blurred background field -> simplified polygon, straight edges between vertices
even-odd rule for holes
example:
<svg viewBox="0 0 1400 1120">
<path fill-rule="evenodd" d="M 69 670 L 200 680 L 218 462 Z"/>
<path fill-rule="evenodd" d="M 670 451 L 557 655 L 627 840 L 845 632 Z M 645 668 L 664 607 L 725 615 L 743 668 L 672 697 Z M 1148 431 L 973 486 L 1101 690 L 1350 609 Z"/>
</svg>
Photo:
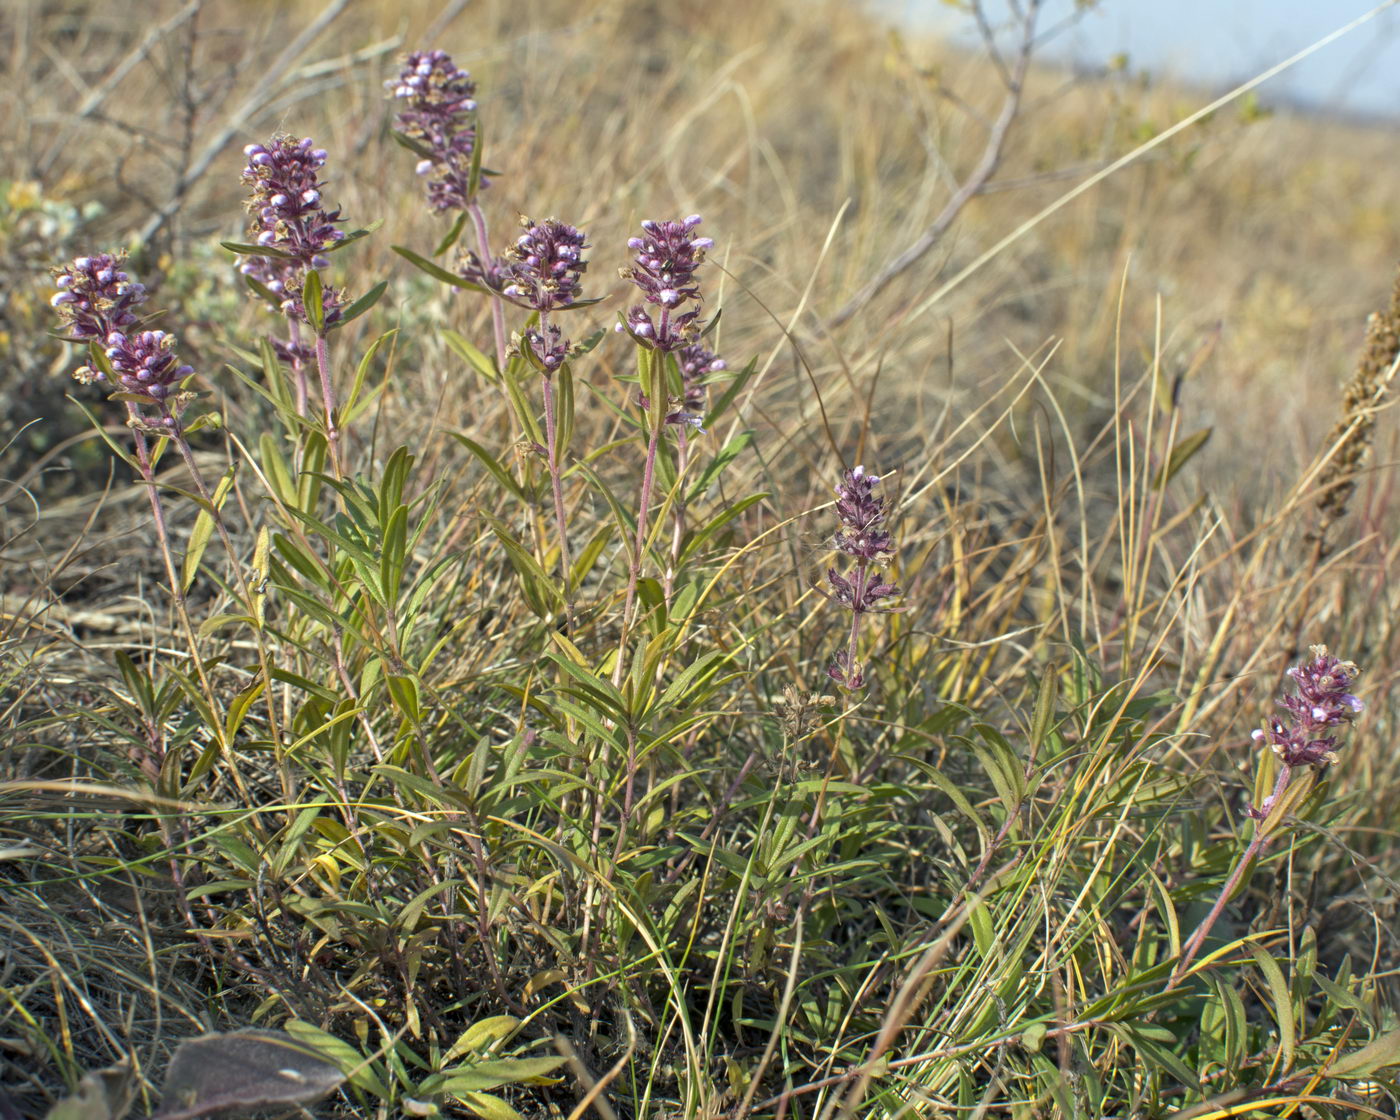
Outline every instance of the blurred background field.
<svg viewBox="0 0 1400 1120">
<path fill-rule="evenodd" d="M 1265 899 L 1248 912 L 1313 935 L 1328 966 L 1362 976 L 1367 1011 L 1379 1031 L 1397 1007 L 1395 685 L 1396 422 L 1381 392 L 1355 497 L 1321 550 L 1315 499 L 1349 417 L 1343 394 L 1362 353 L 1369 315 L 1389 306 L 1400 255 L 1400 174 L 1394 121 L 1304 111 L 1262 89 L 1232 100 L 1038 221 L 1071 189 L 1197 111 L 1217 93 L 1113 60 L 1034 61 L 995 172 L 929 251 L 866 303 L 861 290 L 932 224 L 980 159 L 1006 94 L 996 62 L 966 36 L 952 42 L 847 0 L 286 0 L 147 0 L 127 7 L 74 0 L 15 0 L 0 7 L 0 404 L 8 422 L 0 466 L 0 590 L 4 594 L 0 778 L 46 782 L 94 775 L 79 709 L 108 703 L 116 650 L 173 648 L 143 492 L 67 394 L 100 411 L 100 395 L 71 382 L 72 348 L 51 336 L 52 267 L 82 253 L 125 248 L 232 430 L 272 422 L 223 364 L 266 329 L 221 241 L 244 238 L 242 146 L 284 130 L 328 150 L 328 192 L 353 226 L 384 223 L 336 262 L 352 292 L 390 281 L 380 306 L 337 338 L 344 370 L 378 332 L 399 326 L 381 400 L 350 446 L 366 465 L 407 444 L 430 476 L 458 480 L 472 460 L 445 432 L 488 433 L 506 460 L 513 437 L 504 404 L 436 334 L 445 324 L 486 347 L 489 306 L 415 272 L 390 245 L 429 250 L 446 228 L 424 209 L 411 155 L 394 143 L 384 87 L 406 51 L 441 46 L 478 80 L 486 164 L 499 174 L 483 198 L 498 238 L 522 215 L 559 217 L 588 231 L 597 328 L 625 307 L 626 240 L 642 218 L 701 213 L 713 239 L 707 307 L 724 309 L 713 343 L 736 370 L 755 357 L 758 370 L 731 419 L 755 434 L 740 485 L 772 495 L 744 526 L 755 534 L 827 503 L 843 462 L 886 472 L 910 611 L 893 623 L 887 682 L 872 703 L 868 780 L 902 734 L 947 700 L 1014 722 L 1033 700 L 1039 675 L 1073 646 L 1136 694 L 1175 694 L 1136 725 L 1194 806 L 1211 806 L 1181 850 L 1222 879 L 1198 843 L 1231 835 L 1252 759 L 1248 740 L 1284 667 L 1313 641 L 1364 664 L 1368 714 L 1354 752 L 1333 776 L 1337 841 L 1268 874 L 1300 916 L 1292 926 Z M 0 1066 L 29 1108 L 131 1047 L 159 1065 L 176 1038 L 288 1007 L 183 945 L 168 948 L 115 887 L 96 902 L 36 883 L 37 820 L 46 857 L 101 826 L 65 821 L 61 795 L 16 786 L 0 799 L 8 906 L 10 1011 L 0 1009 Z M 742 728 L 776 706 L 784 685 L 823 689 L 823 616 L 806 588 L 823 569 L 820 513 L 745 559 L 731 649 L 757 634 L 753 682 L 713 724 L 716 761 L 703 780 L 715 801 L 750 777 Z M 838 977 L 845 1061 L 875 1034 L 888 988 L 847 979 L 852 960 L 907 959 L 922 934 L 835 916 L 812 969 Z M 711 1115 L 732 1115 L 766 1035 L 713 1043 Z M 579 371 L 580 401 L 625 399 L 629 354 L 611 334 Z M 522 606 L 514 602 L 486 636 L 529 662 Z M 119 996 L 101 997 L 105 920 L 121 926 Z M 814 1069 L 826 1042 L 813 1014 L 782 1060 Z M 476 684 L 494 650 L 464 647 L 440 681 Z M 584 1056 L 598 1072 L 623 1053 L 616 1021 Z M 580 443 L 615 434 L 608 412 L 580 404 Z M 775 959 L 750 996 L 769 1014 L 788 962 Z M 657 1056 L 652 1076 L 676 1116 L 684 1078 Z M 910 867 L 941 833 L 911 808 Z M 910 871 L 901 916 L 939 910 Z M 569 1115 L 562 1088 L 545 1106 L 511 1098 L 524 1115 Z M 220 472 L 229 447 L 206 433 L 197 452 Z M 452 513 L 442 539 L 470 539 L 470 513 Z M 758 921 L 790 932 L 784 894 Z M 1086 935 L 1109 963 L 1115 936 L 1106 926 Z M 227 589 L 198 587 L 193 601 L 214 604 Z M 172 517 L 183 540 L 195 517 L 190 508 Z M 864 935 L 882 948 L 841 955 Z M 442 614 L 483 608 L 464 596 Z"/>
</svg>

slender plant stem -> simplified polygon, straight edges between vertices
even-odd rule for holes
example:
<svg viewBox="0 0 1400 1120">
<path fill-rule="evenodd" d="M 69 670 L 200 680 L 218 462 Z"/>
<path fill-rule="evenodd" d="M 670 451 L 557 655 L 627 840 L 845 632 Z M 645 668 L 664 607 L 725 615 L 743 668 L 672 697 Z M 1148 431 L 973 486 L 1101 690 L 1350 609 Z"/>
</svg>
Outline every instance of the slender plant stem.
<svg viewBox="0 0 1400 1120">
<path fill-rule="evenodd" d="M 196 635 L 173 554 L 168 527 L 154 476 L 154 465 L 145 435 L 139 428 L 133 427 L 138 466 L 149 495 L 157 537 L 170 589 L 186 640 L 195 671 L 210 707 L 216 718 L 213 730 L 222 751 L 226 752 L 230 745 L 223 733 L 225 723 L 222 710 L 198 649 Z M 230 773 L 244 803 L 251 804 L 251 795 L 236 767 L 230 767 Z M 128 416 L 139 423 L 143 419 L 134 405 L 128 402 Z"/>
<path fill-rule="evenodd" d="M 300 322 L 294 317 L 288 316 L 289 336 L 293 353 L 292 364 L 297 416 L 305 418 L 307 412 L 309 392 L 304 358 L 297 356 L 300 349 Z"/>
<path fill-rule="evenodd" d="M 638 511 L 637 527 L 629 570 L 629 578 L 621 627 L 618 656 L 614 671 L 614 685 L 620 685 L 624 658 L 636 597 L 646 539 L 647 517 L 654 477 L 654 467 L 662 426 L 659 422 L 653 428 L 649 437 Z"/>
<path fill-rule="evenodd" d="M 576 628 L 572 589 L 572 561 L 568 542 L 567 523 L 557 445 L 557 419 L 552 376 L 547 374 L 543 378 L 543 393 L 545 409 L 546 437 L 546 453 L 552 488 L 560 555 L 560 564 L 567 630 L 572 634 Z M 547 317 L 542 313 L 540 317 L 540 328 L 543 333 L 547 325 Z"/>
<path fill-rule="evenodd" d="M 318 333 L 315 342 L 315 352 L 322 390 L 323 400 L 325 410 L 328 442 L 333 471 L 337 478 L 343 477 L 340 459 L 339 441 L 340 435 L 335 419 L 336 401 L 330 366 L 326 337 L 324 333 Z"/>
<path fill-rule="evenodd" d="M 1184 947 L 1181 959 L 1174 970 L 1166 986 L 1167 991 L 1174 988 L 1182 979 L 1197 955 L 1206 938 L 1228 902 L 1235 892 L 1246 870 L 1265 845 L 1268 838 L 1263 828 L 1263 819 L 1256 821 L 1254 834 L 1210 911 Z M 1292 766 L 1282 765 L 1273 792 L 1259 809 L 1266 814 L 1286 789 L 1292 774 Z"/>
<path fill-rule="evenodd" d="M 675 504 L 674 520 L 670 558 L 663 580 L 665 602 L 670 606 L 674 589 L 674 582 L 679 566 L 680 555 L 687 523 L 684 481 L 689 462 L 689 441 L 683 426 L 677 437 L 677 476 L 681 481 Z"/>
<path fill-rule="evenodd" d="M 192 663 L 213 711 L 218 709 L 216 695 L 208 679 L 197 645 L 195 632 L 188 610 L 185 597 L 170 545 L 170 537 L 162 503 L 156 485 L 149 445 L 145 435 L 141 430 L 133 428 L 132 432 L 134 440 L 138 467 L 150 501 L 157 538 L 166 570 L 168 583 L 187 643 Z M 128 415 L 134 420 L 141 419 L 134 404 L 128 403 Z"/>
<path fill-rule="evenodd" d="M 864 612 L 857 607 L 864 599 L 868 575 L 866 562 L 860 561 L 857 566 L 854 576 L 852 602 L 856 606 L 853 610 L 846 657 L 845 675 L 847 691 L 857 691 L 857 686 L 852 685 L 852 678 L 857 674 L 856 659 L 859 633 Z"/>
<path fill-rule="evenodd" d="M 506 363 L 506 329 L 502 301 L 499 295 L 493 293 L 491 302 L 493 328 L 495 340 L 498 369 L 504 371 Z M 467 209 L 477 234 L 478 250 L 483 266 L 487 265 L 491 258 L 490 247 L 486 219 L 479 203 L 475 199 L 468 204 Z"/>
</svg>

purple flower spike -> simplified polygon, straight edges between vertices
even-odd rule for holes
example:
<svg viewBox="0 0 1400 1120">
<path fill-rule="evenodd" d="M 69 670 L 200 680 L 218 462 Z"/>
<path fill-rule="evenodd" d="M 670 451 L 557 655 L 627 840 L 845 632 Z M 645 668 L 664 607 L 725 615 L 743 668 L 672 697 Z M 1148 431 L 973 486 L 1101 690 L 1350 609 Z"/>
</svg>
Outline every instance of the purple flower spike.
<svg viewBox="0 0 1400 1120">
<path fill-rule="evenodd" d="M 867 473 L 861 465 L 843 473 L 842 481 L 836 488 L 836 508 L 841 525 L 832 542 L 834 548 L 854 560 L 854 566 L 844 576 L 833 566 L 827 572 L 828 598 L 850 610 L 853 616 L 847 649 L 838 655 L 827 671 L 830 678 L 849 691 L 857 691 L 864 687 L 864 674 L 856 659 L 857 640 L 862 618 L 867 613 L 887 613 L 898 608 L 879 606 L 883 601 L 900 594 L 900 588 L 881 579 L 878 567 L 892 558 L 893 545 L 891 536 L 882 526 L 886 518 L 885 499 L 874 494 L 874 487 L 879 477 Z"/>
<path fill-rule="evenodd" d="M 684 390 L 684 408 L 692 412 L 702 412 L 705 406 L 706 392 L 703 382 L 707 374 L 727 370 L 727 364 L 702 344 L 696 343 L 681 348 L 677 354 Z"/>
<path fill-rule="evenodd" d="M 256 243 L 277 249 L 293 258 L 302 268 L 325 267 L 324 253 L 345 236 L 335 225 L 342 221 L 339 210 L 327 211 L 323 203 L 319 172 L 326 162 L 327 152 L 315 148 L 310 137 L 298 140 L 288 136 L 277 136 L 267 145 L 253 144 L 244 149 L 249 159 L 241 179 L 253 189 L 247 208 L 254 215 Z"/>
<path fill-rule="evenodd" d="M 703 434 L 704 413 L 706 402 L 706 390 L 703 380 L 707 374 L 724 370 L 727 364 L 699 342 L 691 345 L 681 347 L 676 354 L 684 391 L 679 402 L 680 408 L 666 416 L 667 424 L 690 427 Z"/>
<path fill-rule="evenodd" d="M 277 250 L 280 256 L 246 256 L 239 270 L 278 296 L 283 312 L 300 322 L 308 322 L 301 295 L 308 270 L 327 266 L 326 253 L 346 235 L 336 225 L 343 221 L 338 210 L 326 210 L 319 175 L 328 153 L 314 147 L 313 140 L 278 136 L 266 145 L 254 144 L 245 149 L 248 160 L 241 179 L 253 189 L 246 208 L 254 216 L 248 238 L 258 245 Z M 325 325 L 338 321 L 345 300 L 341 292 L 328 288 L 324 289 Z"/>
<path fill-rule="evenodd" d="M 1266 742 L 1283 763 L 1290 767 L 1328 764 L 1336 761 L 1337 736 L 1333 729 L 1348 723 L 1364 709 L 1364 703 L 1348 690 L 1360 671 L 1355 664 L 1332 657 L 1324 646 L 1310 646 L 1311 661 L 1286 671 L 1295 684 L 1295 692 L 1282 695 L 1277 703 L 1286 711 L 1285 719 L 1271 718 L 1265 728 L 1252 732 L 1256 742 Z"/>
<path fill-rule="evenodd" d="M 630 238 L 627 246 L 636 253 L 631 267 L 621 270 L 621 275 L 640 289 L 647 303 L 660 308 L 659 319 L 654 321 L 651 312 L 640 304 L 627 311 L 625 329 L 640 343 L 654 349 L 670 352 L 677 351 L 690 344 L 699 314 L 698 308 L 677 313 L 684 304 L 701 300 L 700 289 L 693 278 L 713 240 L 694 236 L 694 230 L 702 221 L 697 214 L 678 221 L 646 221 L 642 222 L 643 236 Z"/>
<path fill-rule="evenodd" d="M 699 299 L 700 292 L 693 279 L 696 269 L 713 243 L 711 239 L 694 237 L 693 231 L 701 222 L 700 216 L 693 215 L 681 221 L 643 221 L 644 236 L 629 238 L 628 247 L 636 252 L 633 265 L 624 275 L 640 288 L 649 302 L 672 310 L 687 300 Z"/>
<path fill-rule="evenodd" d="M 430 206 L 437 212 L 465 208 L 471 201 L 471 169 L 476 141 L 476 86 L 467 71 L 456 66 L 448 52 L 437 50 L 410 53 L 398 78 L 384 83 L 392 96 L 405 104 L 396 121 L 400 132 L 429 153 L 418 164 L 418 173 L 426 179 Z M 483 174 L 480 186 L 487 185 Z"/>
<path fill-rule="evenodd" d="M 866 473 L 862 465 L 844 473 L 843 482 L 836 488 L 837 498 L 836 510 L 842 525 L 835 538 L 835 547 L 861 563 L 870 564 L 883 563 L 888 559 L 892 549 L 891 535 L 879 526 L 885 521 L 885 499 L 875 496 L 873 491 L 877 478 Z"/>
<path fill-rule="evenodd" d="M 55 282 L 59 292 L 50 300 L 71 339 L 84 342 L 104 339 L 114 330 L 124 330 L 136 324 L 138 319 L 134 309 L 147 300 L 146 287 L 132 279 L 122 268 L 124 255 L 103 254 L 76 258 L 71 265 L 55 272 Z"/>
<path fill-rule="evenodd" d="M 588 268 L 582 252 L 588 247 L 584 234 L 575 227 L 550 219 L 538 223 L 522 216 L 521 223 L 525 231 L 507 252 L 504 262 L 496 262 L 484 269 L 474 260 L 475 275 L 493 280 L 504 297 L 543 313 L 568 307 L 578 299 L 581 275 Z"/>
</svg>

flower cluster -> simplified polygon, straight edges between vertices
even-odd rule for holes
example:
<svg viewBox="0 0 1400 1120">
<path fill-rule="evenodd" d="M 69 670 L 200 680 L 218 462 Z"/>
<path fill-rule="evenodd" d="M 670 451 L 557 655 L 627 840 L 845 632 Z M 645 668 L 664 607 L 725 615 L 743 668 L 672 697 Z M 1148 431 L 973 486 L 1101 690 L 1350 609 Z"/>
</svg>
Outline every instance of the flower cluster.
<svg viewBox="0 0 1400 1120">
<path fill-rule="evenodd" d="M 898 587 L 881 579 L 878 568 L 892 558 L 892 537 L 883 527 L 886 518 L 885 499 L 874 494 L 878 476 L 867 473 L 861 465 L 845 472 L 842 481 L 836 488 L 837 499 L 836 508 L 841 525 L 832 542 L 834 548 L 852 559 L 856 566 L 845 576 L 832 567 L 828 569 L 829 598 L 850 610 L 853 616 L 850 640 L 846 650 L 838 654 L 827 674 L 844 688 L 854 691 L 864 687 L 864 675 L 854 655 L 861 617 L 867 613 L 884 613 L 894 608 L 879 606 L 881 602 L 899 594 Z"/>
<path fill-rule="evenodd" d="M 1324 646 L 1310 646 L 1311 661 L 1286 671 L 1295 684 L 1295 692 L 1282 695 L 1277 703 L 1287 713 L 1283 719 L 1273 718 L 1267 721 L 1266 729 L 1256 729 L 1252 734 L 1256 742 L 1266 742 L 1286 766 L 1321 765 L 1336 761 L 1337 728 L 1349 723 L 1365 706 L 1349 689 L 1360 671 L 1355 664 L 1332 657 Z"/>
<path fill-rule="evenodd" d="M 706 391 L 704 380 L 707 374 L 727 369 L 726 363 L 700 342 L 681 347 L 676 354 L 683 390 L 678 409 L 667 416 L 667 422 L 676 425 L 687 425 L 703 431 L 703 417 L 706 401 Z"/>
<path fill-rule="evenodd" d="M 100 344 L 118 391 L 139 395 L 158 407 L 167 418 L 179 412 L 184 398 L 171 399 L 172 393 L 194 370 L 178 361 L 175 354 L 176 338 L 163 330 L 132 331 L 139 321 L 136 309 L 148 298 L 146 289 L 122 269 L 123 257 L 107 254 L 76 258 L 71 265 L 54 272 L 58 293 L 50 300 L 72 341 Z M 85 365 L 74 372 L 75 378 L 85 383 L 110 381 L 103 370 Z"/>
<path fill-rule="evenodd" d="M 561 366 L 568 356 L 570 341 L 563 337 L 559 326 L 550 322 L 540 329 L 527 329 L 523 335 L 523 341 L 546 374 L 551 374 Z"/>
<path fill-rule="evenodd" d="M 636 254 L 630 267 L 621 270 L 621 275 L 640 289 L 647 304 L 661 309 L 656 320 L 645 305 L 633 305 L 625 316 L 625 329 L 638 341 L 657 350 L 672 352 L 689 345 L 699 314 L 698 307 L 685 311 L 678 311 L 685 303 L 701 301 L 700 289 L 694 280 L 695 272 L 714 242 L 709 238 L 695 236 L 695 229 L 702 221 L 698 214 L 679 221 L 646 221 L 642 222 L 643 236 L 629 239 L 628 245 Z"/>
<path fill-rule="evenodd" d="M 429 203 L 436 212 L 465 208 L 472 200 L 471 168 L 476 141 L 476 86 L 467 71 L 456 66 L 448 52 L 437 50 L 410 53 L 398 78 L 384 83 L 392 96 L 406 103 L 396 120 L 399 130 L 422 156 L 416 171 L 426 179 Z"/>
<path fill-rule="evenodd" d="M 542 313 L 571 306 L 579 297 L 581 275 L 588 268 L 582 252 L 587 246 L 585 235 L 576 228 L 553 219 L 537 222 L 522 216 L 521 223 L 525 230 L 506 253 L 504 261 L 495 264 L 501 294 Z"/>
<path fill-rule="evenodd" d="M 343 221 L 338 210 L 326 210 L 319 175 L 328 155 L 324 150 L 315 148 L 311 139 L 277 135 L 268 145 L 256 144 L 244 148 L 248 161 L 241 180 L 252 188 L 247 208 L 253 216 L 250 238 L 259 246 L 273 250 L 269 256 L 249 256 L 239 270 L 272 292 L 280 301 L 282 311 L 297 321 L 309 322 L 301 297 L 307 271 L 327 265 L 326 253 L 346 235 L 336 225 Z M 337 322 L 344 304 L 343 294 L 327 287 L 322 295 L 327 325 Z"/>
<path fill-rule="evenodd" d="M 81 342 L 104 341 L 114 331 L 122 331 L 136 324 L 139 319 L 134 310 L 148 298 L 145 286 L 132 280 L 122 268 L 124 261 L 122 255 L 103 254 L 76 258 L 70 266 L 55 271 L 55 283 L 59 290 L 51 301 L 72 340 Z"/>
<path fill-rule="evenodd" d="M 116 330 L 109 334 L 104 352 L 123 390 L 148 396 L 159 403 L 165 402 L 173 389 L 194 372 L 191 366 L 178 363 L 175 353 L 176 338 L 164 331 L 156 330 L 126 335 Z"/>
</svg>

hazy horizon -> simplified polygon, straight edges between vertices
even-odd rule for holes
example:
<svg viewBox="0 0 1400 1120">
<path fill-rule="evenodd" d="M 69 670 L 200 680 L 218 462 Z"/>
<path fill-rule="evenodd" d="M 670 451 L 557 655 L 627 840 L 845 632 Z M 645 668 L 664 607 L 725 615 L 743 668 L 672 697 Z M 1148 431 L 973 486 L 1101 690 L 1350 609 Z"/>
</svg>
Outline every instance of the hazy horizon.
<svg viewBox="0 0 1400 1120">
<path fill-rule="evenodd" d="M 1097 66 L 1122 53 L 1132 70 L 1171 75 L 1210 86 L 1234 84 L 1252 77 L 1378 6 L 1371 0 L 1103 0 L 1051 43 L 1047 55 Z M 1390 117 L 1400 116 L 1400 6 L 1393 7 L 1260 88 L 1261 98 L 1327 112 Z M 954 30 L 971 26 L 967 17 L 942 0 L 875 0 L 876 5 L 910 25 Z M 1048 28 L 1072 15 L 1075 0 L 1046 0 L 1042 26 Z M 992 18 L 1005 17 L 1006 0 L 986 0 Z"/>
</svg>

